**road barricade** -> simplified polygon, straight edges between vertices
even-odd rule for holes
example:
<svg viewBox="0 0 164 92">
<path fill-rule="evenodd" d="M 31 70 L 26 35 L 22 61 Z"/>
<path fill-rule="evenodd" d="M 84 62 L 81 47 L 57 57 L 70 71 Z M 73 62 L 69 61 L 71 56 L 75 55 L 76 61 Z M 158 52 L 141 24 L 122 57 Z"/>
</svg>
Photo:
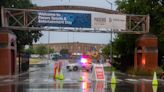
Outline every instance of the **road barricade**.
<svg viewBox="0 0 164 92">
<path fill-rule="evenodd" d="M 101 64 L 94 64 L 92 74 L 92 80 L 95 81 L 105 81 L 105 77 L 103 65 Z"/>
<path fill-rule="evenodd" d="M 61 67 L 62 67 L 62 61 L 59 61 L 54 63 L 54 79 L 63 79 L 64 77 L 61 71 Z M 60 77 L 60 76 L 62 76 Z M 62 77 L 62 78 L 61 77 Z"/>
</svg>

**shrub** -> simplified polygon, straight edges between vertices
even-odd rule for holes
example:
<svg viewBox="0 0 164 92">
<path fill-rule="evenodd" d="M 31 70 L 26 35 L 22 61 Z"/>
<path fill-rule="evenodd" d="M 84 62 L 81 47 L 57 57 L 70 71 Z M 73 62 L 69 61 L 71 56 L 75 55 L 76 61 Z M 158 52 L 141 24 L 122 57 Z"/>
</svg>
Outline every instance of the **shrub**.
<svg viewBox="0 0 164 92">
<path fill-rule="evenodd" d="M 116 71 L 116 68 L 112 66 L 110 67 L 106 66 L 108 67 L 104 67 L 104 71 Z"/>
<path fill-rule="evenodd" d="M 135 75 L 148 76 L 152 75 L 152 72 L 148 70 L 141 69 L 129 68 L 127 71 L 128 74 Z"/>
<path fill-rule="evenodd" d="M 158 67 L 156 71 L 157 75 L 160 75 L 163 71 L 162 67 Z"/>
</svg>

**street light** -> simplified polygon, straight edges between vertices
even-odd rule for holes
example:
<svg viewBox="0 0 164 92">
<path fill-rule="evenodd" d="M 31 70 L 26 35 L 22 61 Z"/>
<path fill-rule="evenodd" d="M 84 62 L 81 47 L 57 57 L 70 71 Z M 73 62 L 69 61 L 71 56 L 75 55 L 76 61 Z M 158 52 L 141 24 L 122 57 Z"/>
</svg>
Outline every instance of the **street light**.
<svg viewBox="0 0 164 92">
<path fill-rule="evenodd" d="M 112 62 L 112 31 L 113 31 L 111 27 L 111 35 L 110 48 L 110 62 Z M 106 0 L 107 3 L 111 5 L 111 11 L 113 6 L 113 5 L 110 1 Z"/>
<path fill-rule="evenodd" d="M 113 3 L 109 2 L 111 1 L 106 0 L 107 3 L 111 5 L 111 11 L 113 8 Z"/>
<path fill-rule="evenodd" d="M 62 1 L 64 0 L 60 0 Z M 69 1 L 70 3 L 70 0 Z"/>
</svg>

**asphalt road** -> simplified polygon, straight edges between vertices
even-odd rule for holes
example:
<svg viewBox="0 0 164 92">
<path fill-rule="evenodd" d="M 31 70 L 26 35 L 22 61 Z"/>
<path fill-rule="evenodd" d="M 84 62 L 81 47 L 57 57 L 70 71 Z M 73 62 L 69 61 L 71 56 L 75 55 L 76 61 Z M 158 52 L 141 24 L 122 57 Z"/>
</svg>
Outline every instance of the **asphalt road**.
<svg viewBox="0 0 164 92">
<path fill-rule="evenodd" d="M 67 65 L 67 60 L 64 60 L 63 66 L 62 68 L 62 72 L 64 76 L 64 80 L 54 80 L 53 77 L 53 73 L 54 61 L 50 62 L 50 64 L 46 65 L 33 66 L 29 68 L 34 70 L 33 71 L 22 74 L 19 76 L 8 78 L 6 78 L 0 79 L 0 92 L 163 92 L 164 88 L 164 80 L 158 79 L 159 84 L 157 85 L 159 86 L 152 86 L 152 78 L 150 77 L 138 77 L 128 76 L 128 75 L 117 72 L 116 74 L 117 82 L 116 84 L 112 84 L 110 83 L 111 73 L 109 72 L 105 72 L 105 80 L 104 82 L 92 81 L 92 73 L 90 72 L 82 71 L 72 72 L 68 72 L 65 67 L 66 63 Z M 83 76 L 83 81 L 79 81 L 81 76 L 82 78 Z"/>
</svg>

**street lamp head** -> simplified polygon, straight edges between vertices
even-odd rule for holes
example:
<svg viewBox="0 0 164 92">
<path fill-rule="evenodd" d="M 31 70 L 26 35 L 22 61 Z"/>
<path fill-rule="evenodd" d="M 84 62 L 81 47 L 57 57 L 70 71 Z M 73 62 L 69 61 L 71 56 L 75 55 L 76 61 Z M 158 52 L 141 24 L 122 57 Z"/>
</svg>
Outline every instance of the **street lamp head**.
<svg viewBox="0 0 164 92">
<path fill-rule="evenodd" d="M 113 5 L 114 4 L 107 0 L 105 1 L 111 5 L 111 11 L 113 6 Z"/>
</svg>

